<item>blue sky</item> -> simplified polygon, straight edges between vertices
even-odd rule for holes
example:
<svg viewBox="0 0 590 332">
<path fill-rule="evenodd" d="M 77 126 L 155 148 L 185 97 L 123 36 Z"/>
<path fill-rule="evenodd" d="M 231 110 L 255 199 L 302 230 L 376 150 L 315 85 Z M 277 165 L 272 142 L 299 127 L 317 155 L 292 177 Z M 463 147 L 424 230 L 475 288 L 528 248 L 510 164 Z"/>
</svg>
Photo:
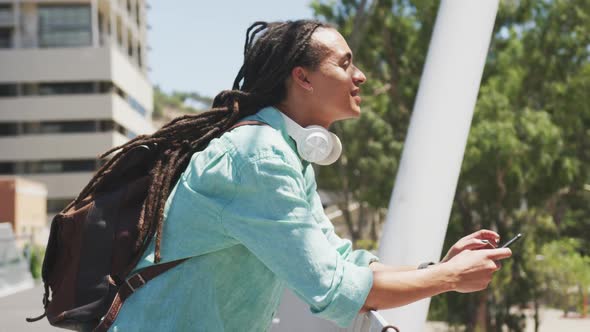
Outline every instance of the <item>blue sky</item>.
<svg viewBox="0 0 590 332">
<path fill-rule="evenodd" d="M 286 1 L 268 0 L 213 0 L 158 0 L 149 2 L 151 7 L 148 11 L 148 22 L 152 28 L 148 32 L 148 43 L 152 50 L 148 54 L 148 62 L 151 69 L 150 80 L 168 92 L 172 90 L 193 91 L 212 97 L 221 90 L 230 88 L 243 60 L 243 48 L 246 30 L 250 24 L 256 21 L 293 20 L 303 18 L 312 18 L 311 0 L 290 0 Z"/>
</svg>

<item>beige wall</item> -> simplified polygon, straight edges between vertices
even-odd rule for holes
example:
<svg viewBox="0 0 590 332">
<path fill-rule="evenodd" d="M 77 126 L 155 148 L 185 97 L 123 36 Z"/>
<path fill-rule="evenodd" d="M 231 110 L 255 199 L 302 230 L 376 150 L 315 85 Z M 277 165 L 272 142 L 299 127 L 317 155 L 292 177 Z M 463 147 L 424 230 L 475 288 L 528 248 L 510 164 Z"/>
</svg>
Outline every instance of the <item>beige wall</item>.
<svg viewBox="0 0 590 332">
<path fill-rule="evenodd" d="M 117 122 L 127 128 L 131 130 L 138 135 L 145 134 L 152 134 L 155 130 L 153 123 L 147 122 L 143 116 L 131 108 L 128 103 L 121 98 L 117 95 L 113 95 L 111 99 L 111 106 L 112 114 L 111 118 L 112 118 Z"/>
<path fill-rule="evenodd" d="M 61 95 L 39 96 L 28 96 L 4 98 L 0 98 L 0 110 L 4 110 L 0 115 L 0 121 L 7 122 L 49 121 L 78 120 L 105 119 L 111 118 L 111 114 L 110 101 L 112 98 L 111 94 L 84 94 L 82 95 Z"/>
<path fill-rule="evenodd" d="M 0 81 L 5 82 L 76 81 L 110 80 L 110 50 L 107 48 L 98 48 L 87 47 L 83 48 L 57 48 L 39 49 L 35 48 L 15 49 L 8 49 L 0 50 Z"/>
<path fill-rule="evenodd" d="M 18 177 L 0 177 L 0 201 L 2 202 L 0 214 L 1 222 L 7 221 L 12 224 L 14 233 L 17 237 L 17 244 L 21 247 L 30 240 L 36 243 L 44 244 L 46 240 L 44 237 L 47 217 L 46 207 L 47 197 L 47 188 L 41 183 Z"/>
<path fill-rule="evenodd" d="M 77 159 L 95 159 L 96 157 L 112 147 L 125 143 L 127 139 L 126 137 L 117 132 L 105 132 L 101 133 L 88 133 L 46 134 L 4 137 L 0 138 L 0 161 L 23 161 L 46 160 Z"/>
<path fill-rule="evenodd" d="M 17 178 L 15 207 L 16 213 L 17 227 L 21 227 L 21 231 L 25 228 L 40 228 L 45 226 L 46 214 L 47 188 L 42 183 L 29 180 L 22 178 Z M 18 228 L 17 233 L 19 232 Z"/>
<path fill-rule="evenodd" d="M 130 94 L 147 109 L 150 114 L 153 110 L 153 91 L 151 85 L 144 75 L 133 66 L 128 57 L 124 56 L 119 50 L 112 48 L 110 50 L 110 68 L 111 72 L 109 77 L 115 84 L 119 86 L 125 91 Z"/>
<path fill-rule="evenodd" d="M 76 173 L 46 174 L 42 174 L 23 176 L 31 180 L 43 183 L 47 187 L 48 193 L 48 199 L 68 199 L 75 198 L 86 185 L 89 181 L 94 173 L 90 172 L 78 172 Z"/>
</svg>

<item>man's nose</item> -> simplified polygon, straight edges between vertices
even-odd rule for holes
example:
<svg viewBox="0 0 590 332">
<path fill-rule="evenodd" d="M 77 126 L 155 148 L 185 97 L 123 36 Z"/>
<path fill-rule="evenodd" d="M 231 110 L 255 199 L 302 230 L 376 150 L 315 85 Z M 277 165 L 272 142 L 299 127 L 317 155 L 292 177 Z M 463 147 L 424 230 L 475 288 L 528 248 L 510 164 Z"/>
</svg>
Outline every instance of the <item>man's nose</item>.
<svg viewBox="0 0 590 332">
<path fill-rule="evenodd" d="M 362 84 L 366 82 L 366 77 L 362 71 L 359 68 L 355 66 L 354 68 L 355 70 L 353 76 L 353 80 L 356 85 L 358 85 Z"/>
</svg>

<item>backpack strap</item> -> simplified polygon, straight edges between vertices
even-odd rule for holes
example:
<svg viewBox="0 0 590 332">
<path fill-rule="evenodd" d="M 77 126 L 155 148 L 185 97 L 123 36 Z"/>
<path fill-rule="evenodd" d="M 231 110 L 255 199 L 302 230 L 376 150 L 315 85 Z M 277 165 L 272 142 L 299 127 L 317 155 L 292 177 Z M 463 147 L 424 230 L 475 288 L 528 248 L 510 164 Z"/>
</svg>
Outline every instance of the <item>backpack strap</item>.
<svg viewBox="0 0 590 332">
<path fill-rule="evenodd" d="M 254 120 L 247 120 L 245 121 L 239 122 L 235 124 L 227 130 L 228 132 L 238 127 L 244 126 L 247 125 L 267 125 L 266 123 Z"/>
<path fill-rule="evenodd" d="M 131 296 L 132 294 L 151 280 L 176 266 L 187 260 L 188 258 L 178 260 L 151 266 L 145 268 L 127 278 L 123 284 L 120 287 L 107 313 L 99 324 L 94 330 L 96 332 L 106 332 L 113 324 L 125 300 Z"/>
</svg>

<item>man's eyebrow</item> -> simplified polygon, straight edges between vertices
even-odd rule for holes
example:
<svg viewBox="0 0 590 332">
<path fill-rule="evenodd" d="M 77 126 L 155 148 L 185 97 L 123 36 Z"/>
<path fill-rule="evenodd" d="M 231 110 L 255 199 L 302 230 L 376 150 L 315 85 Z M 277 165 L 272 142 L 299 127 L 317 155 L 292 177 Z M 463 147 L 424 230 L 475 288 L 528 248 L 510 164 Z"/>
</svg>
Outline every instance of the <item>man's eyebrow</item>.
<svg viewBox="0 0 590 332">
<path fill-rule="evenodd" d="M 352 53 L 350 52 L 348 52 L 342 56 L 341 59 L 344 60 L 350 60 L 348 61 L 352 60 Z"/>
</svg>

